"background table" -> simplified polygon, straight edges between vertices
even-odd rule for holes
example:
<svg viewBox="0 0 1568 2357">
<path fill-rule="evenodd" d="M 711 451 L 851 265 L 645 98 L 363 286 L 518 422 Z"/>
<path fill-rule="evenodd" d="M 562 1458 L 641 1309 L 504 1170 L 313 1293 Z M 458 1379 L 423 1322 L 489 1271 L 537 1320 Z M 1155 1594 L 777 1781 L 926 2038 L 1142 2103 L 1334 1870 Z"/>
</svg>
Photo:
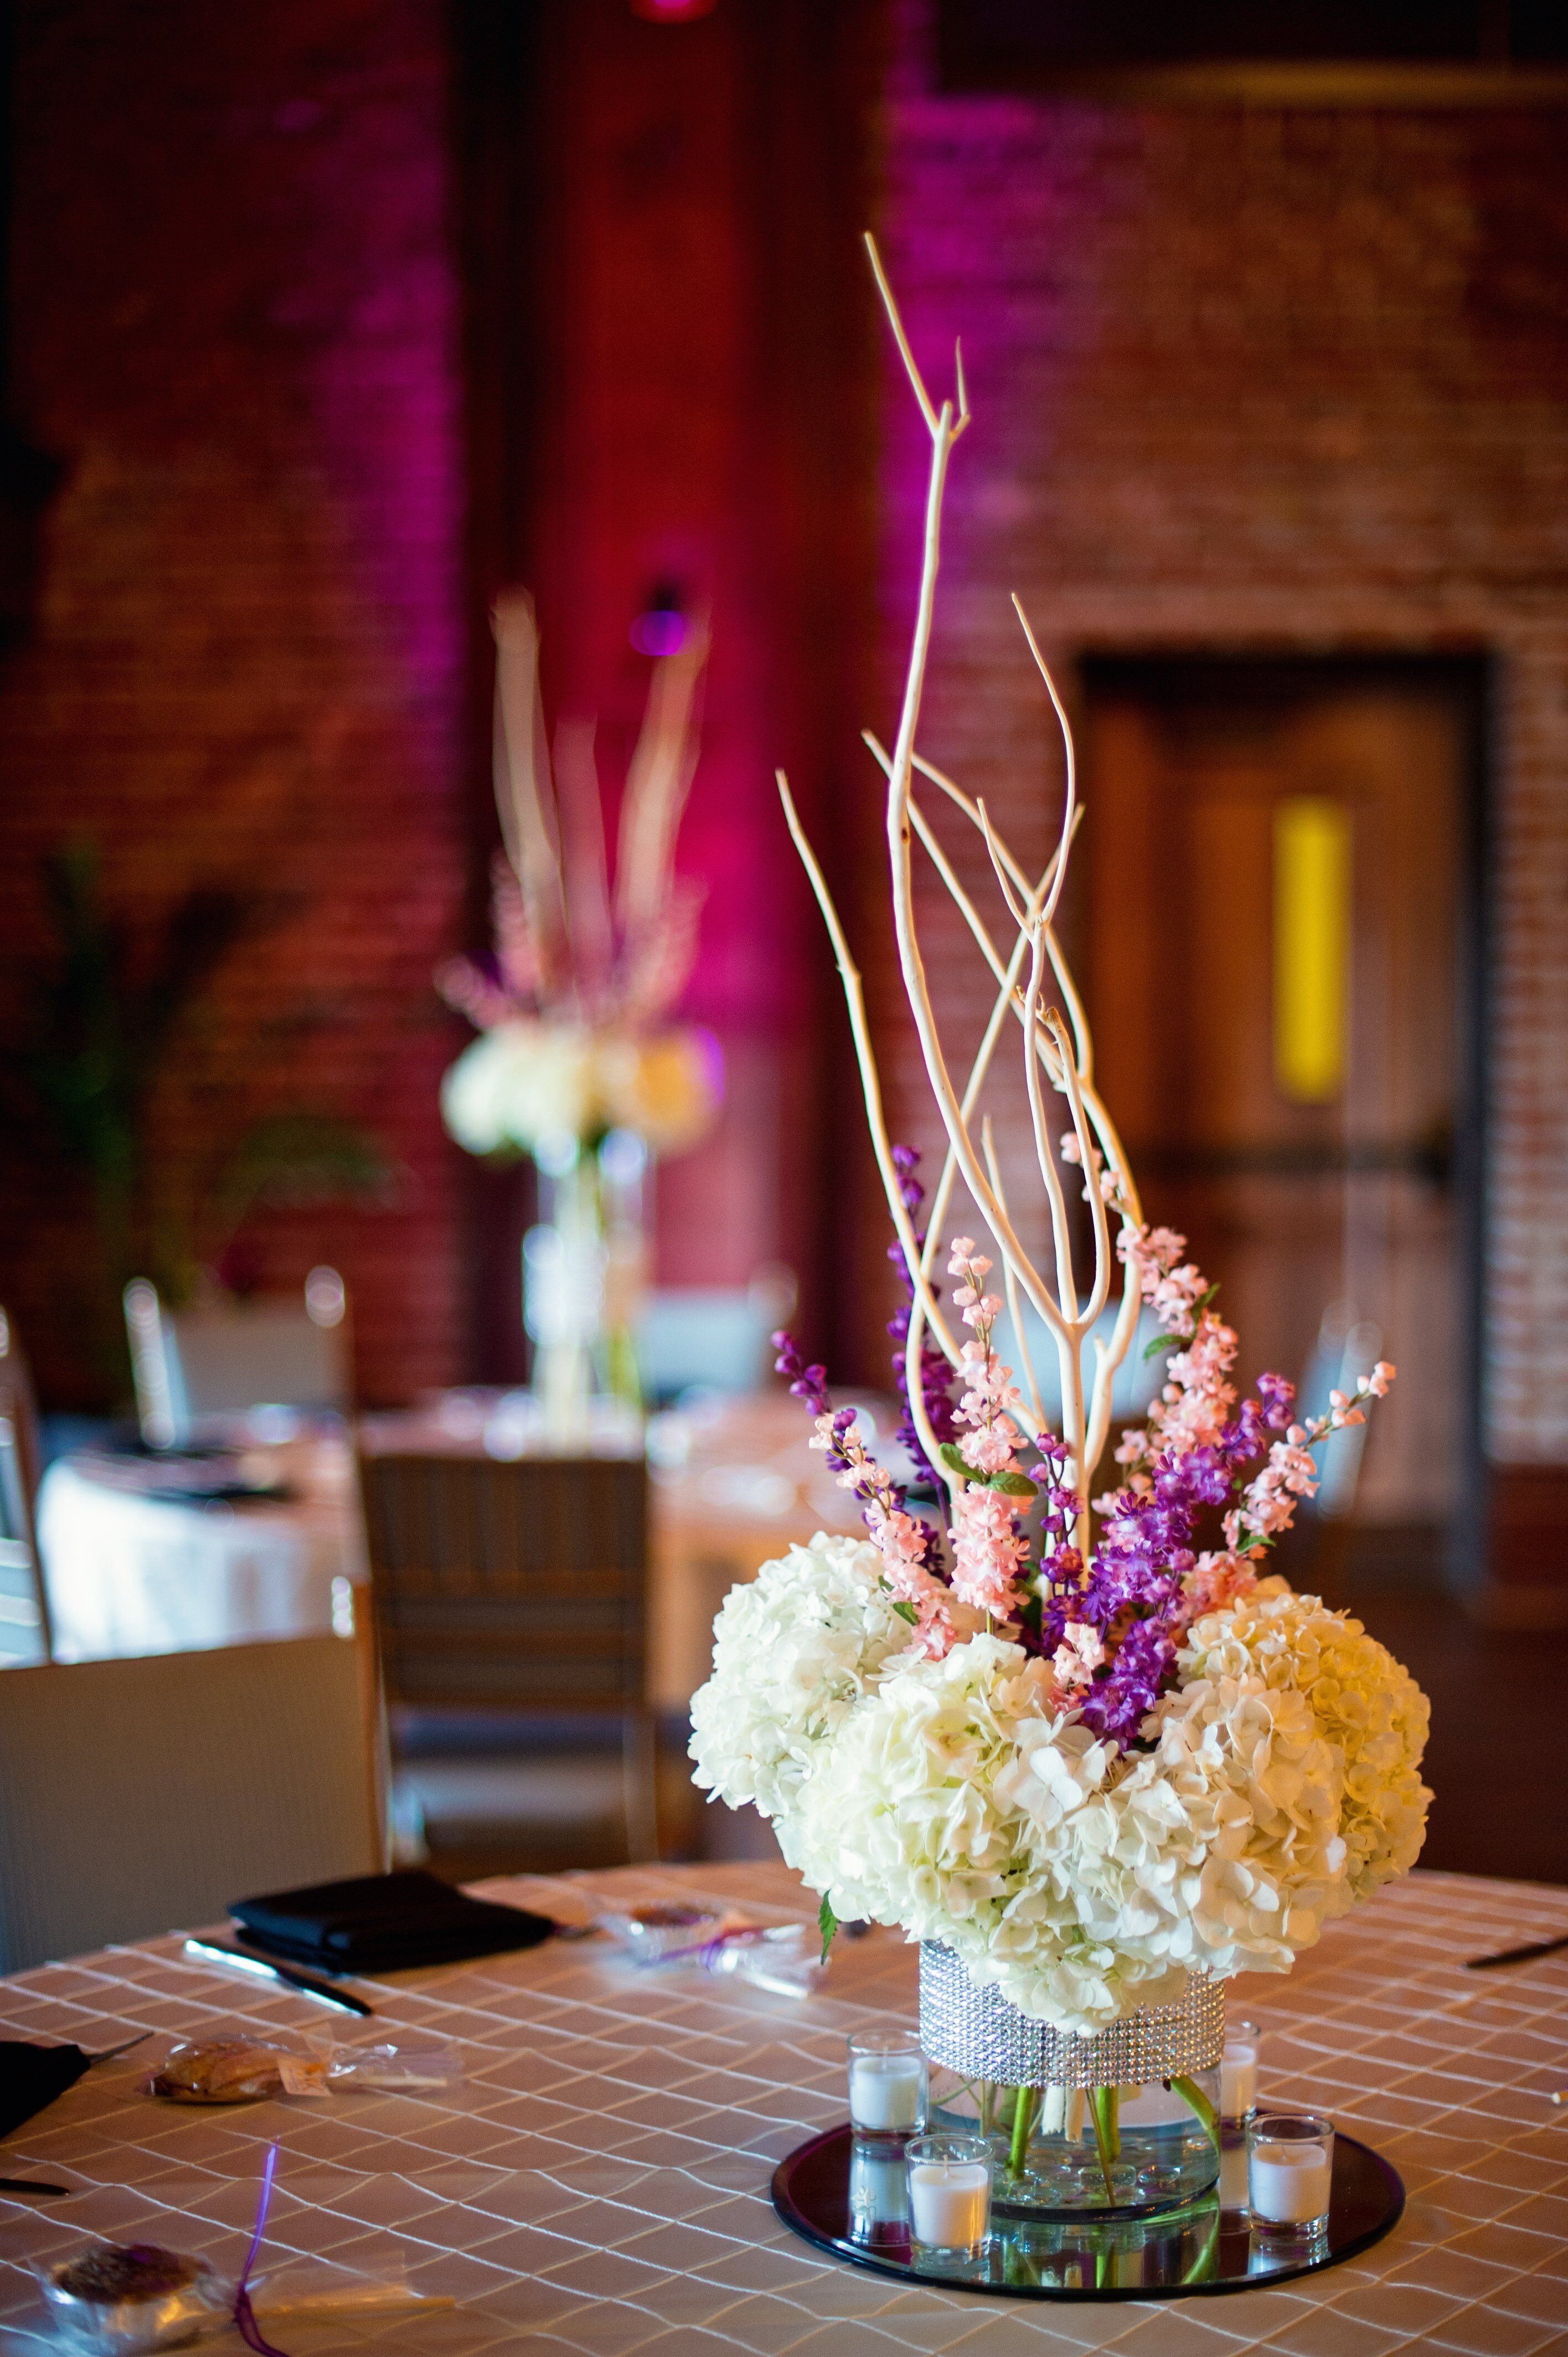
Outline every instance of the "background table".
<svg viewBox="0 0 1568 2357">
<path fill-rule="evenodd" d="M 136 1490 L 142 1460 L 67 1457 L 49 1468 L 40 1487 L 38 1523 L 57 1659 L 67 1662 L 166 1652 L 326 1631 L 334 1626 L 334 1582 L 366 1578 L 362 1530 L 349 1451 L 341 1438 L 296 1440 L 248 1451 L 246 1462 L 295 1491 L 287 1503 L 195 1504 Z"/>
<path fill-rule="evenodd" d="M 689 2357 L 726 2351 L 854 2357 L 910 2350 L 1027 2357 L 1104 2348 L 1150 2357 L 1224 2357 L 1260 2346 L 1300 2357 L 1373 2357 L 1409 2347 L 1522 2357 L 1568 2342 L 1568 2112 L 1549 2101 L 1568 2081 L 1568 1958 L 1478 1976 L 1459 1970 L 1463 1958 L 1502 1943 L 1568 1929 L 1568 1890 L 1418 1874 L 1332 1930 L 1288 1979 L 1241 1983 L 1237 2004 L 1266 2025 L 1264 2086 L 1277 2099 L 1319 2106 L 1391 2158 L 1412 2196 L 1394 2233 L 1356 2262 L 1277 2288 L 1171 2303 L 1017 2303 L 895 2283 L 817 2255 L 779 2224 L 768 2198 L 772 2167 L 799 2140 L 844 2115 L 843 2034 L 876 2018 L 915 2013 L 915 1955 L 889 1932 L 840 1944 L 822 1992 L 803 2005 L 680 1969 L 640 1977 L 593 1941 L 365 1985 L 379 2011 L 360 2035 L 435 2034 L 460 2044 L 468 2075 L 446 2094 L 279 2102 L 225 2111 L 174 2109 L 135 2093 L 143 2060 L 97 2069 L 2 2148 L 0 2170 L 49 2175 L 84 2189 L 68 2203 L 0 2206 L 0 2351 L 38 2351 L 24 2324 L 36 2298 L 20 2263 L 65 2254 L 89 2231 L 163 2240 L 233 2267 L 242 2249 L 266 2145 L 280 2138 L 284 2156 L 269 2245 L 373 2268 L 403 2254 L 412 2283 L 459 2304 L 363 2338 L 318 2325 L 286 2334 L 295 2357 L 341 2348 L 461 2357 L 510 2349 Z M 306 2002 L 208 1972 L 162 1940 L 0 1982 L 0 2014 L 11 2033 L 104 2044 L 141 2025 L 170 2037 L 244 2025 L 296 2038 L 329 2018 Z M 499 1894 L 585 1912 L 607 1895 L 704 1894 L 746 1905 L 766 1921 L 809 1914 L 810 1902 L 781 1867 L 640 1870 L 489 1887 Z"/>
<path fill-rule="evenodd" d="M 196 1505 L 137 1492 L 137 1476 L 156 1477 L 157 1466 L 84 1453 L 52 1465 L 41 1487 L 38 1524 L 59 1660 L 170 1652 L 325 1631 L 334 1625 L 334 1582 L 366 1578 L 364 1539 L 348 1439 L 319 1437 L 247 1450 L 247 1461 L 295 1490 L 287 1504 Z M 754 1577 L 762 1563 L 819 1530 L 864 1534 L 858 1509 L 808 1446 L 811 1422 L 798 1402 L 778 1393 L 723 1400 L 655 1418 L 650 1427 L 649 1686 L 654 1708 L 681 1713 L 710 1672 L 714 1617 L 732 1586 Z M 522 1436 L 490 1432 L 469 1394 L 416 1411 L 365 1417 L 361 1430 L 367 1447 L 467 1452 L 521 1453 Z"/>
</svg>

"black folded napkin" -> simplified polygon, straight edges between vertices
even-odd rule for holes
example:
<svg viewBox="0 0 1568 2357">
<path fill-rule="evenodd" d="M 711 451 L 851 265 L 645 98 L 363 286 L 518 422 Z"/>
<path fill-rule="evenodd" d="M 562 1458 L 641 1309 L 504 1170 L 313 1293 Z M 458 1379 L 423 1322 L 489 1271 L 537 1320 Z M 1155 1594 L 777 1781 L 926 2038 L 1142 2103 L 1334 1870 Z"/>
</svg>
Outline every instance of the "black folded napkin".
<svg viewBox="0 0 1568 2357">
<path fill-rule="evenodd" d="M 252 1946 L 292 1962 L 347 1975 L 435 1964 L 532 1947 L 547 1938 L 554 1927 L 549 1918 L 474 1899 L 423 1870 L 405 1870 L 236 1901 L 230 1910 Z"/>
<path fill-rule="evenodd" d="M 6 2136 L 70 2087 L 89 2067 L 91 2058 L 74 2044 L 46 2046 L 18 2040 L 0 2040 L 0 2138 Z"/>
</svg>

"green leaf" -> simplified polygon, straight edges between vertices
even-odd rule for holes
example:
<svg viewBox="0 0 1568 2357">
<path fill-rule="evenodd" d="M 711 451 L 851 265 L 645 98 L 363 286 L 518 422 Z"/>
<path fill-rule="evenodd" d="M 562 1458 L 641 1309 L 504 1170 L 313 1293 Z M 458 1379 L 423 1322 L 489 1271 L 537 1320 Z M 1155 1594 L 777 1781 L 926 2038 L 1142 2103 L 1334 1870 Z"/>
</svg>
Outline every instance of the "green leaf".
<svg viewBox="0 0 1568 2357">
<path fill-rule="evenodd" d="M 895 1598 L 891 1607 L 898 1616 L 903 1618 L 911 1625 L 918 1625 L 918 1614 L 914 1606 L 908 1599 Z"/>
<path fill-rule="evenodd" d="M 821 1961 L 826 1962 L 832 1943 L 838 1927 L 838 1921 L 829 1898 L 824 1895 L 821 1900 L 818 1918 L 818 1923 L 822 1940 Z"/>
<path fill-rule="evenodd" d="M 1155 1336 L 1145 1345 L 1142 1355 L 1144 1363 L 1163 1351 L 1176 1346 L 1178 1337 L 1161 1333 Z"/>
<path fill-rule="evenodd" d="M 939 1455 L 943 1464 L 966 1479 L 973 1480 L 974 1471 L 963 1456 L 961 1448 L 954 1443 L 949 1442 L 939 1445 Z"/>
<path fill-rule="evenodd" d="M 1032 1498 L 1037 1494 L 1036 1485 L 1025 1475 L 1009 1469 L 985 1477 L 983 1486 L 1008 1496 L 1021 1498 Z"/>
</svg>

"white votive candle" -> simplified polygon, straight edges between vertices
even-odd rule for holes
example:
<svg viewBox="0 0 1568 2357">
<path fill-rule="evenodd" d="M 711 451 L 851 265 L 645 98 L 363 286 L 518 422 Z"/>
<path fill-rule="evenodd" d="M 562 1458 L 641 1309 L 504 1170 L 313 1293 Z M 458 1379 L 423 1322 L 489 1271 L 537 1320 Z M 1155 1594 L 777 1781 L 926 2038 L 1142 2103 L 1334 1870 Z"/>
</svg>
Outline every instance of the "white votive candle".
<svg viewBox="0 0 1568 2357">
<path fill-rule="evenodd" d="M 882 2054 L 856 2054 L 852 2057 L 850 2074 L 850 2108 L 853 2126 L 868 2133 L 915 2134 L 923 2125 L 923 2068 L 920 2056 L 893 2052 Z"/>
<path fill-rule="evenodd" d="M 1221 2116 L 1229 2120 L 1244 2119 L 1255 2108 L 1257 2072 L 1256 2057 L 1251 2052 L 1234 2051 L 1228 2046 L 1221 2060 Z"/>
<path fill-rule="evenodd" d="M 990 2170 L 985 2162 L 926 2160 L 917 2162 L 909 2171 L 913 2236 L 917 2243 L 942 2249 L 972 2249 L 984 2240 L 989 2222 Z"/>
<path fill-rule="evenodd" d="M 1261 2033 L 1252 2022 L 1242 2020 L 1230 2025 L 1227 2031 L 1220 2067 L 1220 2117 L 1231 2121 L 1245 2120 L 1256 2106 Z"/>
<path fill-rule="evenodd" d="M 1320 2144 L 1264 2139 L 1252 2143 L 1249 2159 L 1249 2205 L 1254 2216 L 1268 2224 L 1305 2225 L 1326 2216 L 1330 2205 L 1331 2163 L 1329 2155 Z"/>
</svg>

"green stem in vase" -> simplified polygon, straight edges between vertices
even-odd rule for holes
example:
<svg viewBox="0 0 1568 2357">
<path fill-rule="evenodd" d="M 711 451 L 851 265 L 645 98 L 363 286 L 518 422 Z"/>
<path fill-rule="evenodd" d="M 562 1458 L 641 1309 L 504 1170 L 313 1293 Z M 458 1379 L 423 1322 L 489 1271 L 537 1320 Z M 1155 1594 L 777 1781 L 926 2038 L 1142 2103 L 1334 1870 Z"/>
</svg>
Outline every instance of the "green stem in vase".
<svg viewBox="0 0 1568 2357">
<path fill-rule="evenodd" d="M 1220 2228 L 1220 2212 L 1219 2201 L 1215 2200 L 1207 2217 L 1205 2237 L 1180 2279 L 1185 2284 L 1195 2284 L 1208 2280 L 1213 2274 Z"/>
<path fill-rule="evenodd" d="M 1010 2177 L 1016 2179 L 1023 2174 L 1036 2107 L 1036 2090 L 1021 2085 L 1015 2094 L 1008 2168 Z"/>
<path fill-rule="evenodd" d="M 1095 2087 L 1088 2091 L 1088 2104 L 1098 2150 L 1099 2159 L 1108 2203 L 1114 2204 L 1116 2197 L 1111 2172 L 1112 2163 L 1120 2158 L 1119 2108 L 1120 2090 L 1118 2086 Z"/>
<path fill-rule="evenodd" d="M 1185 2102 L 1198 2119 L 1218 2150 L 1220 2145 L 1220 2122 L 1216 2107 L 1193 2079 L 1177 2074 L 1165 2083 Z"/>
</svg>

